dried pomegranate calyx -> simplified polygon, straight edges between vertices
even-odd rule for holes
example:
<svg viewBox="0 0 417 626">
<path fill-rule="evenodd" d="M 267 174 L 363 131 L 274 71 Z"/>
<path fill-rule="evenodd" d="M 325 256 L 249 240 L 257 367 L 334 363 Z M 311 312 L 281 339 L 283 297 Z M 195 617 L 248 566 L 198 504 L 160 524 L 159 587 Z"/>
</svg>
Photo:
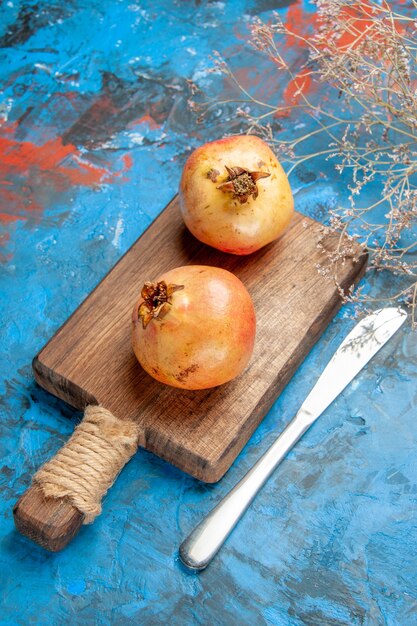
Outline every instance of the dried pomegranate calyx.
<svg viewBox="0 0 417 626">
<path fill-rule="evenodd" d="M 238 199 L 241 204 L 245 204 L 251 195 L 255 200 L 258 195 L 259 191 L 256 183 L 259 179 L 268 177 L 271 175 L 267 172 L 255 171 L 251 172 L 241 167 L 230 167 L 225 166 L 228 173 L 229 179 L 216 188 L 224 192 L 232 192 L 234 198 Z"/>
<path fill-rule="evenodd" d="M 152 319 L 162 319 L 168 312 L 172 303 L 172 294 L 177 291 L 183 289 L 185 285 L 168 284 L 164 281 L 160 281 L 155 283 L 149 282 L 145 282 L 141 292 L 143 300 L 139 306 L 138 315 L 142 323 L 144 330 Z"/>
</svg>

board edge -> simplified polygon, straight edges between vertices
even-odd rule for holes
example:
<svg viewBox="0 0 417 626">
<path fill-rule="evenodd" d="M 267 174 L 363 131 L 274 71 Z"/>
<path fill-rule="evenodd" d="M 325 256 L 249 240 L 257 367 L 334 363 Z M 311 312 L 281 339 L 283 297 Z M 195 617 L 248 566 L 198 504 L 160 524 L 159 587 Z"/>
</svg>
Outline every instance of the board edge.
<svg viewBox="0 0 417 626">
<path fill-rule="evenodd" d="M 50 343 L 55 339 L 81 307 L 89 300 L 100 286 L 113 271 L 139 242 L 149 229 L 157 223 L 159 219 L 162 219 L 164 213 L 176 200 L 178 196 L 177 192 L 169 203 L 168 202 L 155 219 L 151 220 L 150 224 L 145 229 L 135 240 L 115 263 L 109 269 L 94 287 L 76 307 L 60 326 L 59 326 L 34 358 L 32 364 L 37 358 L 41 356 L 44 350 L 46 350 Z M 49 392 L 58 397 L 55 393 Z"/>
<path fill-rule="evenodd" d="M 164 456 L 159 456 L 151 447 L 146 449 L 188 474 L 205 483 L 212 484 L 222 479 L 252 436 L 272 406 L 308 355 L 328 327 L 332 319 L 341 308 L 343 304 L 341 296 L 336 289 L 332 298 L 312 323 L 307 334 L 316 326 L 317 331 L 313 333 L 312 340 L 306 344 L 307 348 L 301 360 L 294 368 L 290 366 L 284 377 L 280 375 L 269 388 L 264 396 L 264 402 L 260 419 L 257 417 L 256 410 L 252 412 L 248 419 L 249 422 L 253 421 L 253 425 L 249 427 L 248 435 L 241 446 L 235 449 L 233 448 L 234 441 L 230 442 L 229 446 L 213 461 L 209 463 L 205 460 L 199 463 L 201 471 L 196 472 L 179 466 L 173 461 Z M 360 281 L 366 270 L 369 254 L 365 251 L 352 266 L 351 270 L 345 277 L 340 286 L 344 291 Z M 242 442 L 241 436 L 236 436 L 235 441 Z M 320 323 L 324 316 L 326 321 L 324 325 Z M 198 456 L 199 461 L 204 460 Z M 278 389 L 278 393 L 274 392 Z"/>
<path fill-rule="evenodd" d="M 61 376 L 57 373 L 52 371 L 49 367 L 44 364 L 41 359 L 42 351 L 32 359 L 32 369 L 36 383 L 42 388 L 56 397 L 65 402 L 75 409 L 83 411 L 89 404 L 97 405 L 99 404 L 96 398 L 91 394 L 87 393 L 75 383 L 68 379 Z M 75 400 L 79 397 L 80 401 Z"/>
</svg>

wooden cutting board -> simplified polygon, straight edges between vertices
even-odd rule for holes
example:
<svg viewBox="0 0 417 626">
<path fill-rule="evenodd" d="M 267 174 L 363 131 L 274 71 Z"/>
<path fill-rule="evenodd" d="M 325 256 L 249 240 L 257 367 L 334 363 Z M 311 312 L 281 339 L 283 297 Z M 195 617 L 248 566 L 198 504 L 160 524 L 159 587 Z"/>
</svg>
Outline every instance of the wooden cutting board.
<svg viewBox="0 0 417 626">
<path fill-rule="evenodd" d="M 178 198 L 174 199 L 129 250 L 34 359 L 33 366 L 37 382 L 45 389 L 78 409 L 84 409 L 87 404 L 101 404 L 119 418 L 136 419 L 142 426 L 141 445 L 186 472 L 203 481 L 216 482 L 222 477 L 340 306 L 341 300 L 335 284 L 318 273 L 316 265 L 324 260 L 317 246 L 320 236 L 320 224 L 296 213 L 290 226 L 280 240 L 249 256 L 244 257 L 225 254 L 201 244 L 185 229 L 180 216 Z M 184 391 L 162 385 L 154 380 L 141 369 L 133 354 L 130 340 L 132 307 L 145 280 L 154 280 L 166 270 L 185 264 L 199 264 L 224 267 L 234 273 L 243 281 L 253 298 L 257 316 L 257 334 L 255 350 L 249 368 L 237 379 L 220 387 L 202 391 Z M 340 284 L 346 289 L 361 276 L 367 262 L 364 254 L 357 262 L 347 261 L 338 271 Z M 326 239 L 325 246 L 333 247 L 337 237 Z"/>
</svg>

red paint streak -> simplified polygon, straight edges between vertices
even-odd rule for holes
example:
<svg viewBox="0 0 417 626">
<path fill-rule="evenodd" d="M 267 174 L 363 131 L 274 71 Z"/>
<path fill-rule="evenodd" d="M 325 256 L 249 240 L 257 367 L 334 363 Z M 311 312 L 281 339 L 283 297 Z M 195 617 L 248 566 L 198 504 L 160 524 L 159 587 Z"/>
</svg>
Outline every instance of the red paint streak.
<svg viewBox="0 0 417 626">
<path fill-rule="evenodd" d="M 0 166 L 0 172 L 3 180 L 14 174 L 29 172 L 34 169 L 38 172 L 47 172 L 61 179 L 61 186 L 65 188 L 69 185 L 94 185 L 105 181 L 109 176 L 109 172 L 103 168 L 96 167 L 87 161 L 82 160 L 76 147 L 70 144 L 64 146 L 60 138 L 49 141 L 40 146 L 30 142 L 21 142 L 11 139 L 0 137 L 0 151 L 2 155 L 2 162 Z"/>
<path fill-rule="evenodd" d="M 298 3 L 290 6 L 286 15 L 285 25 L 289 31 L 295 35 L 300 35 L 307 38 L 309 33 L 313 33 L 315 27 L 317 23 L 317 14 L 304 11 L 302 0 L 298 0 Z M 285 46 L 287 48 L 291 48 L 295 47 L 300 48 L 306 47 L 306 45 L 297 37 L 290 35 L 286 37 Z"/>
<path fill-rule="evenodd" d="M 160 124 L 149 114 L 145 114 L 141 116 L 141 117 L 134 120 L 129 124 L 130 129 L 138 124 L 146 124 L 148 125 L 150 130 L 155 130 L 161 128 L 161 124 Z"/>
<path fill-rule="evenodd" d="M 378 13 L 376 9 L 365 2 L 359 5 L 344 7 L 340 13 L 340 20 L 345 21 L 349 20 L 351 27 L 351 31 L 344 31 L 342 35 L 338 39 L 336 43 L 338 47 L 342 52 L 344 48 L 353 47 L 360 41 L 365 33 L 370 38 L 377 42 L 381 37 L 378 31 L 373 16 Z M 395 19 L 393 25 L 397 32 L 401 33 L 405 31 L 404 25 Z M 385 51 L 381 50 L 381 57 Z"/>
<path fill-rule="evenodd" d="M 20 219 L 26 219 L 30 216 L 38 219 L 46 207 L 62 201 L 61 194 L 77 187 L 96 187 L 103 183 L 113 183 L 116 179 L 123 180 L 122 174 L 130 170 L 133 164 L 132 157 L 126 153 L 122 158 L 122 168 L 116 171 L 104 166 L 94 164 L 72 144 L 64 144 L 59 137 L 39 145 L 29 141 L 19 141 L 14 138 L 15 125 L 6 125 L 1 128 L 0 145 L 0 152 L 2 156 L 0 164 L 0 223 L 5 225 Z"/>
<path fill-rule="evenodd" d="M 364 34 L 378 42 L 379 36 L 372 17 L 379 12 L 365 1 L 354 5 L 341 7 L 338 17 L 334 18 L 342 23 L 349 22 L 350 30 L 343 30 L 341 36 L 335 40 L 336 47 L 342 53 L 345 48 L 354 47 L 362 40 Z M 298 2 L 289 8 L 286 15 L 285 25 L 290 34 L 286 36 L 283 43 L 287 53 L 297 49 L 298 56 L 308 49 L 308 41 L 314 34 L 320 26 L 320 19 L 317 14 L 304 11 L 302 0 L 298 0 Z M 284 90 L 283 97 L 284 103 L 289 107 L 300 102 L 303 94 L 311 93 L 317 87 L 311 79 L 308 68 L 303 67 L 289 82 Z M 315 45 L 320 49 L 324 49 L 328 43 L 315 40 Z M 284 117 L 290 114 L 290 110 L 276 113 L 276 117 Z M 398 32 L 405 31 L 403 25 L 397 22 L 395 26 Z M 384 53 L 383 48 L 380 55 Z"/>
<path fill-rule="evenodd" d="M 41 206 L 32 196 L 30 185 L 28 186 L 23 179 L 19 185 L 19 189 L 7 188 L 3 185 L 0 189 L 0 205 L 3 209 L 7 209 L 8 212 L 3 211 L 1 214 L 1 222 L 6 223 L 10 223 L 21 219 L 25 219 L 29 211 L 32 215 L 41 214 L 42 210 Z M 2 174 L 2 169 L 0 166 L 0 177 Z"/>
<path fill-rule="evenodd" d="M 133 161 L 131 155 L 127 154 L 125 154 L 124 156 L 123 154 L 122 160 L 124 165 L 123 172 L 125 172 L 131 169 L 133 165 Z"/>
<path fill-rule="evenodd" d="M 15 221 L 17 221 L 21 219 L 25 219 L 24 217 L 18 216 L 13 215 L 5 213 L 0 213 L 0 222 L 7 223 L 11 223 Z M 0 190 L 0 196 L 2 195 Z"/>
<path fill-rule="evenodd" d="M 6 124 L 2 124 L 1 128 L 1 132 L 4 133 L 8 134 L 13 135 L 18 128 L 18 122 L 16 121 L 14 122 L 9 122 Z"/>
<path fill-rule="evenodd" d="M 316 13 L 311 13 L 304 10 L 302 0 L 298 0 L 297 3 L 290 6 L 286 14 L 285 25 L 290 34 L 286 36 L 283 43 L 287 53 L 297 51 L 298 60 L 303 58 L 303 54 L 308 48 L 307 42 L 299 38 L 300 36 L 306 39 L 313 35 L 317 26 L 318 18 Z M 289 107 L 298 103 L 302 100 L 302 94 L 312 93 L 316 87 L 311 78 L 309 70 L 303 66 L 288 83 L 283 92 L 283 104 Z M 291 113 L 290 107 L 287 111 L 278 111 L 274 117 L 286 117 Z"/>
</svg>

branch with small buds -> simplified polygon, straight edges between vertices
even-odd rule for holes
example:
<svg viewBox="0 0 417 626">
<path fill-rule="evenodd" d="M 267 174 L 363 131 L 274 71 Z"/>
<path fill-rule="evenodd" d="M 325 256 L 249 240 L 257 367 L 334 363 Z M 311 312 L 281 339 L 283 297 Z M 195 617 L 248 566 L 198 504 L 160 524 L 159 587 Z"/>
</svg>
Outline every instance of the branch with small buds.
<svg viewBox="0 0 417 626">
<path fill-rule="evenodd" d="M 332 209 L 323 233 L 336 229 L 340 232 L 338 246 L 331 253 L 323 248 L 323 253 L 327 258 L 326 271 L 337 283 L 337 266 L 352 253 L 352 242 L 359 242 L 370 252 L 369 270 L 394 274 L 403 286 L 394 293 L 383 294 L 381 300 L 406 302 L 411 307 L 413 327 L 417 325 L 417 53 L 415 12 L 417 0 L 410 0 L 395 9 L 385 0 L 316 0 L 317 8 L 314 31 L 304 30 L 298 25 L 286 25 L 278 14 L 267 24 L 256 18 L 252 21 L 250 42 L 256 52 L 267 58 L 275 66 L 276 88 L 271 97 L 275 101 L 264 101 L 241 83 L 230 67 L 216 54 L 214 71 L 222 73 L 238 91 L 239 97 L 222 100 L 221 104 L 235 107 L 235 113 L 246 122 L 246 132 L 257 134 L 269 142 L 287 169 L 289 175 L 309 161 L 324 159 L 332 163 L 339 174 L 350 175 L 349 206 Z M 296 134 L 293 130 L 306 124 L 291 124 L 291 137 L 285 138 L 285 123 L 305 119 L 307 115 L 314 128 L 307 133 Z M 210 101 L 192 102 L 202 118 L 221 103 L 215 99 Z M 381 193 L 372 203 L 362 206 L 365 190 L 378 183 Z M 357 292 L 344 297 L 366 303 L 376 300 Z M 304 64 L 295 64 L 291 50 L 296 48 L 304 54 Z M 291 98 L 284 99 L 283 83 L 292 86 Z M 317 97 L 306 89 L 307 84 L 316 86 Z"/>
</svg>

